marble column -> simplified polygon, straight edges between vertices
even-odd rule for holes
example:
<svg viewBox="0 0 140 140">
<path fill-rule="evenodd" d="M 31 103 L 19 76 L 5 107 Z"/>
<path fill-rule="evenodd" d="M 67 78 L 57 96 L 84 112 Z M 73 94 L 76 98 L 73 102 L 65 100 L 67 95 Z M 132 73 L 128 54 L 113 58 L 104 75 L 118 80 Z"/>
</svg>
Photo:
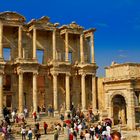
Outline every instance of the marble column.
<svg viewBox="0 0 140 140">
<path fill-rule="evenodd" d="M 0 73 L 0 117 L 4 116 L 3 115 L 3 74 Z"/>
<path fill-rule="evenodd" d="M 135 129 L 136 125 L 135 118 L 136 117 L 135 114 L 135 107 L 134 94 L 135 94 L 133 90 L 134 89 L 130 89 L 129 91 L 128 89 L 128 92 L 127 96 L 128 94 L 127 98 L 128 96 L 127 110 L 127 124 L 128 128 L 132 130 Z"/>
<path fill-rule="evenodd" d="M 33 59 L 37 59 L 36 52 L 36 28 L 33 28 Z"/>
<path fill-rule="evenodd" d="M 95 75 L 92 75 L 92 106 L 93 112 L 96 112 L 97 110 L 97 97 L 96 84 L 96 79 Z"/>
<path fill-rule="evenodd" d="M 92 33 L 90 40 L 91 38 L 91 63 L 95 63 L 95 59 L 94 56 L 95 58 L 94 53 L 94 34 Z"/>
<path fill-rule="evenodd" d="M 58 115 L 58 93 L 57 80 L 58 73 L 53 73 L 53 94 L 54 100 L 53 98 L 54 104 L 54 115 L 55 117 L 57 113 Z"/>
<path fill-rule="evenodd" d="M 53 30 L 52 38 L 53 50 L 53 60 L 57 59 L 56 58 L 56 29 Z"/>
<path fill-rule="evenodd" d="M 37 75 L 38 73 L 37 72 L 33 72 L 33 110 L 37 112 L 38 103 L 37 100 Z"/>
<path fill-rule="evenodd" d="M 22 57 L 22 28 L 23 27 L 19 26 L 18 33 L 18 58 L 21 59 Z"/>
<path fill-rule="evenodd" d="M 65 84 L 66 88 L 65 86 L 66 89 L 66 111 L 69 112 L 70 112 L 70 74 L 66 74 L 66 83 L 65 81 L 66 85 Z"/>
<path fill-rule="evenodd" d="M 86 98 L 85 85 L 85 80 L 86 74 L 82 74 L 81 77 L 81 95 L 82 107 L 82 111 L 85 112 L 86 110 Z"/>
<path fill-rule="evenodd" d="M 139 106 L 140 104 L 140 94 L 139 92 L 138 101 Z"/>
<path fill-rule="evenodd" d="M 84 63 L 84 46 L 83 42 L 84 36 L 82 33 L 80 36 L 80 55 L 81 63 Z"/>
<path fill-rule="evenodd" d="M 68 32 L 66 32 L 65 35 L 65 61 L 69 61 L 68 54 L 69 56 L 69 46 L 68 41 L 69 43 L 68 36 Z"/>
<path fill-rule="evenodd" d="M 19 113 L 23 113 L 23 105 L 24 107 L 23 100 L 23 72 L 19 72 L 18 76 L 19 74 Z"/>
<path fill-rule="evenodd" d="M 3 59 L 3 26 L 0 22 L 0 59 Z"/>
</svg>

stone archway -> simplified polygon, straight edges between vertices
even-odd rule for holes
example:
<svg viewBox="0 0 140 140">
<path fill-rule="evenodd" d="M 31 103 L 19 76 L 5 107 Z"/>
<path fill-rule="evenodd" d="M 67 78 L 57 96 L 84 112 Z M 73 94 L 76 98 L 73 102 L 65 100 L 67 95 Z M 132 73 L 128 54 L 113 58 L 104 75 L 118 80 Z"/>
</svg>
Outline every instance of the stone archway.
<svg viewBox="0 0 140 140">
<path fill-rule="evenodd" d="M 126 103 L 125 99 L 122 95 L 118 94 L 114 96 L 113 97 L 111 101 L 112 107 L 113 119 L 114 125 L 117 125 L 118 124 L 120 119 L 121 119 L 121 123 L 124 124 L 126 124 L 127 119 L 126 104 Z"/>
</svg>

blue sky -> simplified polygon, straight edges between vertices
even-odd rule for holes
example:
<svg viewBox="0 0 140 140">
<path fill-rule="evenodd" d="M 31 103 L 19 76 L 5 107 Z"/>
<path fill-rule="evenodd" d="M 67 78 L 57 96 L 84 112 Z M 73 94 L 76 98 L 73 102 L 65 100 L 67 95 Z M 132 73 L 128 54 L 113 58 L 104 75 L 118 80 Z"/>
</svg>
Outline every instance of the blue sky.
<svg viewBox="0 0 140 140">
<path fill-rule="evenodd" d="M 95 27 L 97 30 L 95 34 L 95 56 L 97 65 L 99 66 L 98 73 L 99 76 L 103 76 L 104 72 L 104 67 L 110 65 L 113 60 L 119 63 L 130 62 L 140 62 L 140 4 L 140 0 L 82 0 L 27 0 L 0 0 L 0 12 L 7 11 L 14 11 L 18 12 L 26 17 L 27 21 L 31 20 L 33 18 L 39 18 L 45 15 L 50 17 L 52 22 L 58 22 L 62 25 L 63 24 L 68 24 L 74 21 L 83 26 L 87 29 L 93 27 Z"/>
</svg>

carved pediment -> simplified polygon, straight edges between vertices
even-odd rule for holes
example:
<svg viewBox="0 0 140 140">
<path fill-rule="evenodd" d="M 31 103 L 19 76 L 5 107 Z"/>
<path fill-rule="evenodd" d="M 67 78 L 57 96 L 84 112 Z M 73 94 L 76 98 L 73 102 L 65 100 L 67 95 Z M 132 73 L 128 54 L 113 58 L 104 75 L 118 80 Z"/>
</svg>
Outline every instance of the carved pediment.
<svg viewBox="0 0 140 140">
<path fill-rule="evenodd" d="M 0 20 L 14 21 L 23 22 L 27 21 L 26 20 L 25 17 L 15 12 L 3 12 L 1 13 L 0 14 Z"/>
<path fill-rule="evenodd" d="M 76 23 L 77 22 L 72 22 L 72 23 L 67 25 L 63 25 L 59 28 L 60 30 L 64 29 L 68 29 L 76 31 L 80 31 L 84 30 L 84 28 Z"/>
<path fill-rule="evenodd" d="M 49 17 L 45 16 L 42 17 L 36 21 L 39 23 L 48 23 L 50 19 Z"/>
<path fill-rule="evenodd" d="M 78 25 L 76 22 L 71 22 L 73 23 L 69 24 L 69 27 L 73 29 L 83 29 L 83 27 Z"/>
</svg>

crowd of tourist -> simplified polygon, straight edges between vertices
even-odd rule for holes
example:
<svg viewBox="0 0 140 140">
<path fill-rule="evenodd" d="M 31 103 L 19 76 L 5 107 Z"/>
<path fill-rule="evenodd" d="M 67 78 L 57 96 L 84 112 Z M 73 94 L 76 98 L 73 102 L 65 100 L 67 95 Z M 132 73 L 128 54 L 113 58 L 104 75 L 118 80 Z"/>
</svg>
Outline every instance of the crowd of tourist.
<svg viewBox="0 0 140 140">
<path fill-rule="evenodd" d="M 99 113 L 93 114 L 91 109 L 90 108 L 88 112 L 84 113 L 78 108 L 77 109 L 73 106 L 71 109 L 71 113 L 67 113 L 67 115 L 62 113 L 61 112 L 60 117 L 61 123 L 54 123 L 53 128 L 53 130 L 54 140 L 58 140 L 61 133 L 64 137 L 64 140 L 77 140 L 78 138 L 81 140 L 112 140 L 116 137 L 111 133 L 111 126 L 112 122 L 109 120 L 104 120 L 100 122 L 99 121 Z M 32 116 L 34 120 L 34 126 L 28 126 L 28 121 L 27 123 L 26 118 L 30 115 L 28 114 L 28 110 L 25 106 L 24 110 L 24 114 L 19 114 L 17 113 L 17 109 L 15 109 L 11 112 L 5 107 L 3 110 L 3 114 L 4 118 L 1 122 L 0 127 L 0 133 L 1 131 L 3 137 L 7 139 L 11 136 L 12 128 L 11 130 L 12 126 L 11 124 L 21 124 L 20 127 L 20 132 L 22 140 L 28 139 L 31 140 L 34 138 L 37 140 L 41 139 L 41 134 L 47 135 L 48 125 L 44 120 L 43 124 L 39 124 L 39 115 L 38 117 L 39 112 L 34 112 L 33 111 Z M 53 108 L 49 107 L 47 111 L 48 111 L 48 116 L 52 117 L 53 113 Z M 44 132 L 41 133 L 40 129 L 40 125 L 43 126 Z M 115 133 L 115 135 L 119 135 L 119 133 Z M 38 111 L 40 111 L 39 109 L 38 107 Z"/>
<path fill-rule="evenodd" d="M 94 123 L 88 121 L 90 120 L 89 116 L 95 115 L 93 114 L 89 114 L 90 113 L 89 111 L 87 116 L 82 113 L 84 112 L 78 111 L 74 114 L 72 112 L 72 115 L 69 114 L 68 113 L 66 121 L 64 118 L 64 114 L 63 116 L 61 113 L 60 118 L 63 122 L 63 126 L 62 128 L 64 136 L 64 140 L 77 140 L 78 136 L 81 140 L 111 140 L 111 123 L 103 121 L 102 122 Z M 56 134 L 56 131 L 54 135 L 56 135 L 58 135 L 53 137 L 55 138 L 54 139 L 54 140 L 58 140 L 58 136 L 59 132 L 58 134 Z M 56 129 L 58 132 L 61 130 L 59 129 L 61 128 L 57 129 L 57 126 Z"/>
</svg>

